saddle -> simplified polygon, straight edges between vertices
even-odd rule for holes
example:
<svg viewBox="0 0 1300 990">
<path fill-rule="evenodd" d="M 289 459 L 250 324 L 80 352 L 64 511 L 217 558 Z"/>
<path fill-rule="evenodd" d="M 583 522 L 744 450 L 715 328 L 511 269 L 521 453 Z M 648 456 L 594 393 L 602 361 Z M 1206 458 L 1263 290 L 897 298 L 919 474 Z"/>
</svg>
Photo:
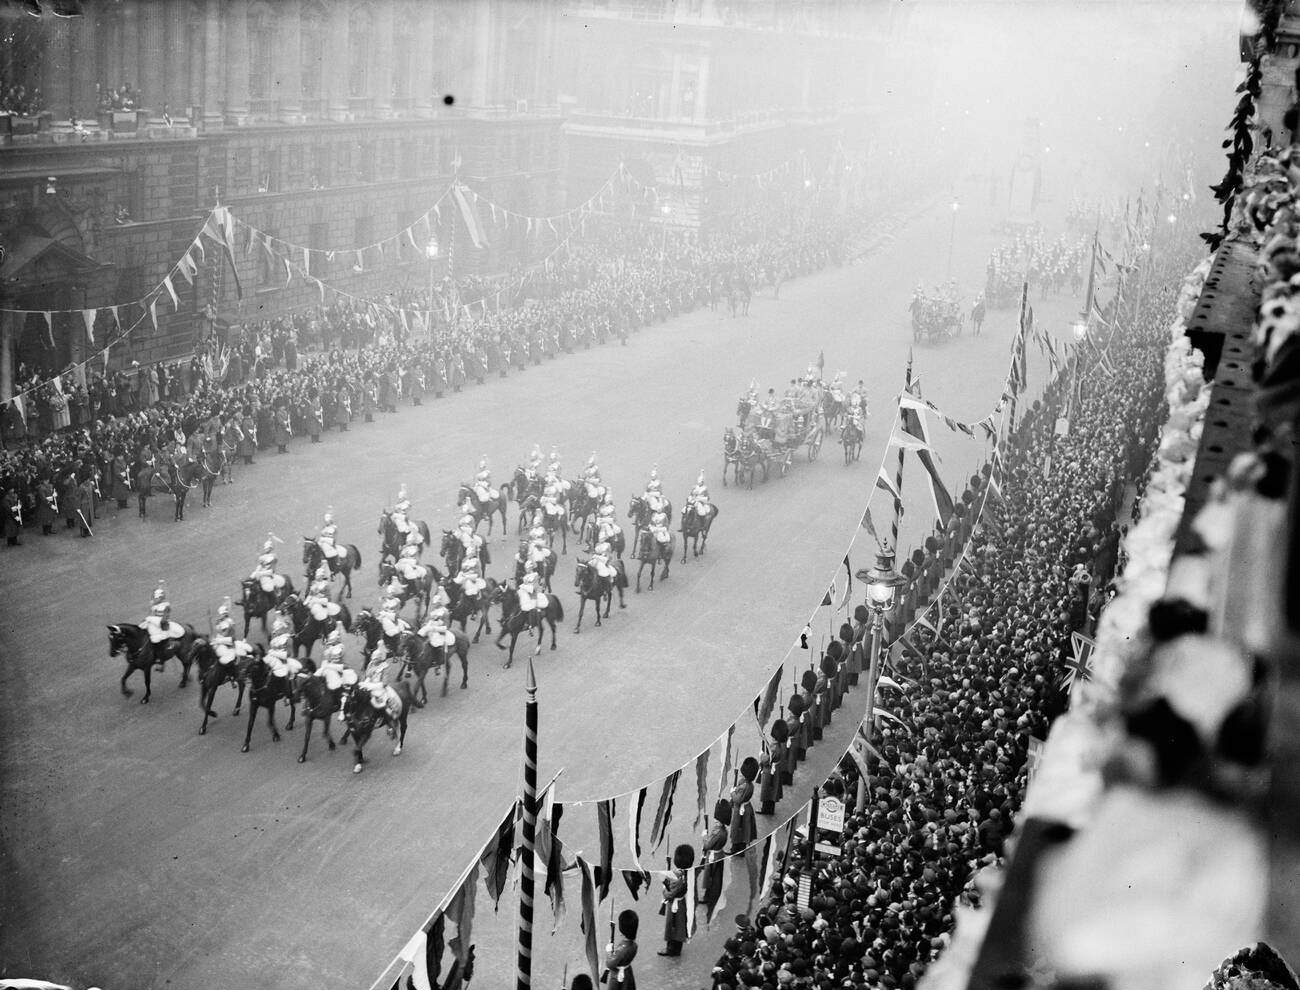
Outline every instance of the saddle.
<svg viewBox="0 0 1300 990">
<path fill-rule="evenodd" d="M 331 691 L 338 691 L 341 687 L 355 685 L 358 681 L 358 675 L 354 669 L 328 664 L 322 667 L 318 674 L 324 681 L 327 689 Z"/>
</svg>

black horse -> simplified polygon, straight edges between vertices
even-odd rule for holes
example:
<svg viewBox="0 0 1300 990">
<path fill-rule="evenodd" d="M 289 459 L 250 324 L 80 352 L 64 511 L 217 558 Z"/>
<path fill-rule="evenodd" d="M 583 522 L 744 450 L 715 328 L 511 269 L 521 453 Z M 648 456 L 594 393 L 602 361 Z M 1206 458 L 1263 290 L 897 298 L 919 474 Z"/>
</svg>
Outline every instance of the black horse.
<svg viewBox="0 0 1300 990">
<path fill-rule="evenodd" d="M 599 507 L 599 501 L 588 494 L 585 482 L 579 481 L 573 483 L 569 507 L 568 520 L 571 530 L 581 538 L 590 519 L 597 511 Z"/>
<path fill-rule="evenodd" d="M 365 656 L 369 658 L 382 640 L 390 655 L 395 655 L 399 650 L 403 636 L 412 632 L 410 623 L 402 619 L 398 619 L 399 631 L 396 635 L 389 635 L 385 632 L 382 624 L 368 608 L 362 608 L 355 621 L 355 633 L 363 638 L 365 645 Z"/>
<path fill-rule="evenodd" d="M 310 657 L 315 643 L 323 640 L 335 626 L 341 624 L 346 632 L 352 632 L 352 617 L 347 605 L 339 603 L 339 615 L 322 620 L 318 620 L 311 610 L 296 593 L 284 599 L 282 610 L 287 614 L 294 629 L 293 637 L 294 657 L 298 657 L 300 649 L 304 657 Z"/>
<path fill-rule="evenodd" d="M 862 430 L 853 419 L 847 419 L 841 430 L 841 441 L 844 452 L 844 461 L 846 466 L 859 459 L 860 454 L 864 439 Z"/>
<path fill-rule="evenodd" d="M 508 532 L 507 512 L 511 491 L 511 482 L 506 482 L 500 487 L 498 497 L 485 503 L 480 502 L 471 485 L 461 482 L 456 499 L 456 506 L 463 506 L 468 502 L 469 508 L 466 512 L 474 518 L 475 529 L 485 518 L 489 526 L 487 536 L 491 538 L 495 515 L 500 514 L 502 521 L 502 533 Z"/>
<path fill-rule="evenodd" d="M 414 677 L 416 688 L 419 692 L 420 706 L 427 703 L 428 697 L 425 679 L 429 671 L 445 668 L 441 696 L 447 697 L 450 672 L 450 662 L 452 653 L 459 659 L 462 670 L 461 690 L 468 687 L 468 664 L 469 640 L 464 632 L 450 628 L 454 641 L 450 648 L 445 646 L 433 647 L 426 638 L 409 631 L 404 632 L 399 639 L 397 651 L 403 662 L 403 676 L 408 673 Z"/>
<path fill-rule="evenodd" d="M 459 624 L 461 631 L 467 634 L 467 622 L 473 618 L 478 618 L 479 622 L 472 641 L 477 644 L 483 631 L 491 635 L 490 608 L 498 600 L 500 593 L 500 584 L 493 578 L 487 578 L 484 588 L 477 595 L 466 595 L 461 588 L 454 580 L 446 579 L 441 583 L 449 601 L 448 610 L 451 624 Z"/>
<path fill-rule="evenodd" d="M 745 433 L 739 440 L 737 452 L 739 459 L 739 466 L 737 476 L 737 481 L 739 485 L 739 471 L 743 468 L 747 481 L 748 488 L 752 489 L 756 473 L 761 467 L 764 483 L 768 480 L 770 469 L 770 451 L 762 442 Z"/>
<path fill-rule="evenodd" d="M 240 752 L 249 752 L 254 723 L 259 709 L 266 709 L 267 723 L 271 731 L 273 741 L 277 743 L 282 740 L 275 720 L 275 704 L 284 699 L 291 713 L 285 731 L 293 731 L 296 713 L 293 696 L 293 688 L 290 676 L 275 676 L 261 655 L 247 664 L 246 675 L 249 686 L 248 695 L 250 707 L 245 737 Z"/>
<path fill-rule="evenodd" d="M 558 564 L 558 558 L 552 551 L 536 567 L 538 578 L 544 588 L 549 592 L 551 588 L 551 582 Z M 514 559 L 515 565 L 514 579 L 517 585 L 522 582 L 526 569 L 525 560 L 516 555 Z"/>
<path fill-rule="evenodd" d="M 293 584 L 288 575 L 282 575 L 284 582 L 283 587 L 273 592 L 266 592 L 261 586 L 260 579 L 246 578 L 242 581 L 240 606 L 244 613 L 244 625 L 243 638 L 247 638 L 251 624 L 254 619 L 261 619 L 264 635 L 268 632 L 267 621 L 269 614 L 278 608 L 287 598 L 295 593 Z"/>
<path fill-rule="evenodd" d="M 544 479 L 535 473 L 530 479 L 526 470 L 521 466 L 516 466 L 510 488 L 510 493 L 519 504 L 521 508 L 530 497 L 536 501 L 540 501 L 544 488 Z M 522 533 L 522 524 L 518 531 Z"/>
<path fill-rule="evenodd" d="M 216 481 L 227 469 L 227 460 L 224 452 L 219 446 L 213 449 L 204 451 L 202 458 L 199 462 L 201 470 L 202 500 L 203 507 L 210 507 L 212 503 L 212 493 Z"/>
<path fill-rule="evenodd" d="M 387 509 L 381 512 L 377 531 L 381 538 L 379 553 L 381 565 L 384 557 L 397 559 L 406 542 L 406 535 L 399 530 Z M 431 532 L 427 523 L 421 520 L 409 520 L 407 524 L 418 532 L 422 539 L 422 546 L 430 546 Z"/>
<path fill-rule="evenodd" d="M 343 578 L 343 597 L 352 597 L 351 573 L 362 566 L 362 558 L 356 545 L 348 544 L 343 547 L 343 553 L 330 559 L 329 564 L 331 576 L 341 574 Z M 305 577 L 310 581 L 318 569 L 324 557 L 320 547 L 313 537 L 303 536 L 304 543 L 302 559 L 305 569 Z"/>
<path fill-rule="evenodd" d="M 247 674 L 249 666 L 256 662 L 260 663 L 265 650 L 259 643 L 253 646 L 254 654 L 250 657 L 236 659 L 227 664 L 217 662 L 215 651 L 205 639 L 199 639 L 194 652 L 200 664 L 200 706 L 204 713 L 200 734 L 206 734 L 209 719 L 219 717 L 213 709 L 217 690 L 223 683 L 231 682 L 237 689 L 237 697 L 232 717 L 240 714 L 247 686 Z M 206 655 L 210 653 L 210 663 Z"/>
<path fill-rule="evenodd" d="M 685 510 L 681 519 L 681 531 L 683 538 L 683 565 L 687 560 L 687 542 L 693 543 L 693 555 L 697 557 L 704 553 L 707 548 L 707 541 L 711 526 L 719 514 L 719 508 L 714 504 L 709 502 L 707 515 L 701 516 L 692 505 Z"/>
<path fill-rule="evenodd" d="M 197 637 L 194 629 L 188 625 L 183 626 L 185 633 L 181 638 L 164 640 L 161 644 L 152 644 L 146 631 L 133 621 L 108 625 L 110 657 L 121 653 L 125 656 L 127 667 L 120 681 L 121 693 L 128 698 L 134 693 L 127 687 L 127 680 L 134 671 L 141 670 L 145 685 L 145 693 L 140 704 L 147 704 L 151 697 L 151 670 L 156 663 L 160 666 L 171 657 L 177 658 L 182 666 L 182 674 L 179 686 L 183 688 L 188 684 L 191 664 L 193 663 L 192 648 Z"/>
<path fill-rule="evenodd" d="M 410 710 L 415 705 L 411 686 L 403 681 L 393 685 L 401 700 L 400 713 L 395 718 L 386 710 L 377 710 L 371 702 L 369 693 L 362 690 L 354 690 L 349 693 L 343 707 L 347 728 L 342 741 L 346 742 L 350 736 L 353 741 L 354 763 L 353 774 L 361 773 L 365 762 L 363 749 L 376 727 L 387 727 L 391 738 L 397 739 L 393 755 L 400 755 L 404 744 Z"/>
<path fill-rule="evenodd" d="M 647 528 L 654 513 L 645 497 L 641 495 L 635 495 L 631 498 L 627 515 L 633 522 L 634 526 L 633 545 L 639 546 L 641 534 Z M 663 510 L 667 525 L 671 525 L 673 517 L 673 508 L 670 500 L 663 499 Z"/>
<path fill-rule="evenodd" d="M 333 717 L 344 707 L 344 695 L 357 689 L 343 686 L 330 691 L 322 677 L 315 672 L 314 665 L 308 660 L 296 684 L 296 699 L 301 706 L 304 722 L 303 745 L 297 761 L 303 764 L 306 760 L 313 724 L 318 721 L 322 724 L 322 732 L 331 753 L 337 749 L 330 730 Z"/>
<path fill-rule="evenodd" d="M 442 580 L 442 575 L 435 566 L 424 564 L 425 572 L 422 577 L 408 580 L 397 573 L 395 566 L 389 558 L 383 558 L 380 563 L 378 587 L 387 588 L 395 575 L 402 587 L 401 591 L 394 595 L 403 607 L 409 601 L 415 601 L 418 616 L 423 614 L 428 609 L 433 587 Z"/>
<path fill-rule="evenodd" d="M 183 521 L 186 502 L 189 492 L 201 483 L 204 473 L 203 464 L 192 458 L 188 458 L 179 464 L 170 462 L 164 471 L 155 471 L 151 482 L 155 494 L 167 493 L 172 495 L 174 502 L 174 521 Z"/>
<path fill-rule="evenodd" d="M 543 620 L 549 625 L 552 635 L 551 650 L 555 651 L 557 623 L 564 621 L 564 609 L 557 596 L 552 593 L 547 594 L 547 604 L 544 609 L 534 609 L 526 612 L 520 609 L 518 592 L 512 587 L 507 586 L 502 589 L 501 598 L 502 615 L 496 644 L 499 649 L 507 649 L 501 642 L 506 635 L 510 636 L 508 657 L 503 666 L 508 670 L 512 665 L 515 646 L 519 635 L 527 629 L 530 634 L 536 630 L 538 640 L 537 651 L 540 652 L 544 634 L 542 627 Z"/>
<path fill-rule="evenodd" d="M 464 557 L 465 546 L 455 532 L 444 529 L 439 551 L 441 557 L 444 561 L 447 574 L 452 575 L 458 574 Z M 481 565 L 485 568 L 491 564 L 491 556 L 487 545 L 478 547 L 478 556 Z"/>
<path fill-rule="evenodd" d="M 636 591 L 639 593 L 642 573 L 648 564 L 651 570 L 649 590 L 654 590 L 658 562 L 663 562 L 663 571 L 660 580 L 667 580 L 669 576 L 669 566 L 675 554 L 675 534 L 670 533 L 668 542 L 660 543 L 651 531 L 647 530 L 641 533 L 637 556 L 639 563 L 636 582 Z"/>
<path fill-rule="evenodd" d="M 614 594 L 617 590 L 620 608 L 626 608 L 622 592 L 628 584 L 622 561 L 616 561 L 613 565 L 618 573 L 613 580 L 598 574 L 588 561 L 577 561 L 574 586 L 579 593 L 580 609 L 574 632 L 579 635 L 586 603 L 593 600 L 596 604 L 596 627 L 601 626 L 600 602 L 602 598 L 606 601 L 605 618 L 608 618 Z"/>
</svg>

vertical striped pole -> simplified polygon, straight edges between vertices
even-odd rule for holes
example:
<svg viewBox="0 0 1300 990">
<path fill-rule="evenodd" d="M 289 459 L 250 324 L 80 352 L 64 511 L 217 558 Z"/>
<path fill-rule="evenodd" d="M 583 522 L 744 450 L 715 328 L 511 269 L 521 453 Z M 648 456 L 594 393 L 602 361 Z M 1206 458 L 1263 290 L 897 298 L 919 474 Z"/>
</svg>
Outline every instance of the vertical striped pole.
<svg viewBox="0 0 1300 990">
<path fill-rule="evenodd" d="M 895 485 L 894 513 L 891 528 L 891 550 L 897 554 L 899 533 L 903 508 L 901 497 L 905 450 L 900 444 L 898 449 Z M 912 367 L 913 355 L 910 347 L 905 374 L 905 390 L 910 392 L 912 381 Z M 896 414 L 896 425 L 901 421 L 902 413 L 901 406 Z"/>
<path fill-rule="evenodd" d="M 526 722 L 525 740 L 522 847 L 517 953 L 517 990 L 530 990 L 531 981 L 533 901 L 535 885 L 535 839 L 537 811 L 537 747 L 538 725 L 537 687 L 532 659 L 530 655 L 527 669 L 525 718 Z"/>
</svg>

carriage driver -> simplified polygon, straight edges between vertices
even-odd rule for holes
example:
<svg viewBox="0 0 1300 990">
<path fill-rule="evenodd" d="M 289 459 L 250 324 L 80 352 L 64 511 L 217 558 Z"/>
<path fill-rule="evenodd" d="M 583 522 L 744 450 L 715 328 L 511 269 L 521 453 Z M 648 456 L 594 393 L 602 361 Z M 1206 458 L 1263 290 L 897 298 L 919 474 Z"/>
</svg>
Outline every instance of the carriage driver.
<svg viewBox="0 0 1300 990">
<path fill-rule="evenodd" d="M 227 596 L 218 608 L 217 612 L 218 618 L 210 641 L 219 663 L 224 666 L 235 660 L 251 655 L 254 649 L 247 641 L 235 638 L 235 625 L 230 615 L 231 599 Z"/>
<path fill-rule="evenodd" d="M 473 491 L 480 504 L 485 505 L 489 502 L 493 502 L 499 498 L 500 492 L 491 486 L 491 476 L 486 455 L 480 460 L 479 468 L 474 480 Z"/>
<path fill-rule="evenodd" d="M 461 589 L 463 594 L 469 597 L 478 596 L 487 585 L 481 571 L 481 565 L 476 552 L 472 553 L 467 550 L 461 562 L 459 571 L 453 580 Z"/>
<path fill-rule="evenodd" d="M 693 506 L 699 516 L 704 517 L 708 515 L 710 506 L 708 489 L 704 479 L 704 472 L 702 468 L 695 484 L 686 500 L 686 510 L 690 511 Z"/>
<path fill-rule="evenodd" d="M 598 576 L 612 580 L 617 576 L 617 571 L 610 561 L 611 548 L 609 543 L 601 541 L 594 548 L 588 562 Z"/>
<path fill-rule="evenodd" d="M 593 500 L 598 500 L 602 498 L 606 490 L 601 481 L 599 470 L 596 464 L 596 455 L 593 451 L 583 471 L 583 479 L 588 497 Z"/>
<path fill-rule="evenodd" d="M 649 532 L 653 535 L 656 541 L 661 544 L 668 544 L 671 539 L 666 514 L 662 512 L 655 512 L 651 518 L 648 527 Z"/>
<path fill-rule="evenodd" d="M 270 669 L 272 676 L 281 677 L 294 676 L 301 671 L 302 665 L 294 656 L 293 634 L 290 624 L 281 614 L 277 614 L 272 626 L 269 647 L 263 659 Z"/>
<path fill-rule="evenodd" d="M 660 513 L 665 509 L 666 501 L 661 491 L 661 483 L 658 476 L 657 467 L 653 467 L 643 497 L 652 513 Z"/>
<path fill-rule="evenodd" d="M 835 376 L 829 388 L 830 396 L 838 403 L 842 405 L 845 401 L 844 384 L 845 372 L 841 370 Z"/>
<path fill-rule="evenodd" d="M 540 611 L 545 609 L 549 601 L 542 587 L 540 576 L 531 561 L 525 567 L 525 572 L 517 590 L 520 610 L 526 613 L 535 609 Z"/>
<path fill-rule="evenodd" d="M 269 594 L 274 594 L 285 587 L 285 577 L 275 572 L 278 561 L 274 545 L 276 539 L 273 534 L 268 533 L 268 537 L 261 549 L 261 553 L 257 561 L 257 565 L 250 575 L 250 579 L 258 581 L 262 590 Z"/>
<path fill-rule="evenodd" d="M 330 598 L 329 589 L 328 567 L 322 562 L 315 575 L 304 602 L 311 612 L 312 616 L 319 622 L 325 622 L 338 615 L 341 610 L 341 606 Z"/>
<path fill-rule="evenodd" d="M 412 527 L 409 518 L 409 512 L 411 505 L 406 486 L 401 484 L 394 508 L 390 518 L 398 532 L 408 537 Z"/>
<path fill-rule="evenodd" d="M 402 550 L 400 555 L 394 566 L 396 573 L 400 575 L 405 582 L 409 583 L 421 580 L 427 575 L 428 569 L 419 562 L 419 545 L 408 543 Z"/>
<path fill-rule="evenodd" d="M 338 528 L 332 513 L 332 507 L 329 507 L 323 517 L 323 524 L 319 532 L 317 543 L 326 562 L 333 560 L 342 555 L 342 551 L 337 544 L 337 532 Z"/>
</svg>

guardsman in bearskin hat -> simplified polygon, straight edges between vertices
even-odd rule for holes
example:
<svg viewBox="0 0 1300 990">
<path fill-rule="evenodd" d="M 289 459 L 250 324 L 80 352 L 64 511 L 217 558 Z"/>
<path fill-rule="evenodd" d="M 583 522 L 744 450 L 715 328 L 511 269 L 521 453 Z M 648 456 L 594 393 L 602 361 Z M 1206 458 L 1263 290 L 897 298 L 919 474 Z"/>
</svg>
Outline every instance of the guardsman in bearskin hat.
<svg viewBox="0 0 1300 990">
<path fill-rule="evenodd" d="M 711 915 L 721 897 L 724 874 L 722 860 L 725 856 L 732 811 L 730 802 L 720 798 L 715 805 L 712 824 L 704 834 L 704 839 L 701 849 L 701 858 L 705 865 L 701 872 L 700 895 L 698 900 L 706 905 Z"/>
<path fill-rule="evenodd" d="M 664 928 L 665 948 L 657 954 L 664 956 L 680 956 L 683 944 L 689 937 L 687 914 L 687 897 L 692 895 L 686 873 L 695 863 L 695 849 L 689 845 L 683 844 L 676 847 L 672 860 L 672 868 L 663 882 L 664 890 L 661 912 L 665 919 Z"/>
<path fill-rule="evenodd" d="M 635 911 L 629 909 L 621 912 L 618 919 L 618 931 L 621 936 L 617 942 L 609 942 L 606 947 L 605 971 L 600 982 L 607 983 L 609 990 L 636 990 L 636 981 L 631 965 L 636 956 L 638 947 L 636 942 L 639 926 L 639 918 Z"/>
<path fill-rule="evenodd" d="M 759 793 L 760 805 L 759 813 L 766 815 L 774 814 L 775 806 L 782 796 L 787 760 L 787 744 L 789 737 L 789 728 L 784 719 L 776 719 L 770 730 L 770 745 L 760 760 L 761 770 Z"/>
<path fill-rule="evenodd" d="M 732 811 L 729 835 L 729 843 L 731 851 L 738 851 L 753 842 L 757 834 L 751 802 L 754 792 L 754 781 L 757 777 L 759 769 L 758 761 L 754 757 L 750 756 L 745 758 L 740 767 L 740 779 L 732 788 L 729 799 L 732 806 Z"/>
</svg>

